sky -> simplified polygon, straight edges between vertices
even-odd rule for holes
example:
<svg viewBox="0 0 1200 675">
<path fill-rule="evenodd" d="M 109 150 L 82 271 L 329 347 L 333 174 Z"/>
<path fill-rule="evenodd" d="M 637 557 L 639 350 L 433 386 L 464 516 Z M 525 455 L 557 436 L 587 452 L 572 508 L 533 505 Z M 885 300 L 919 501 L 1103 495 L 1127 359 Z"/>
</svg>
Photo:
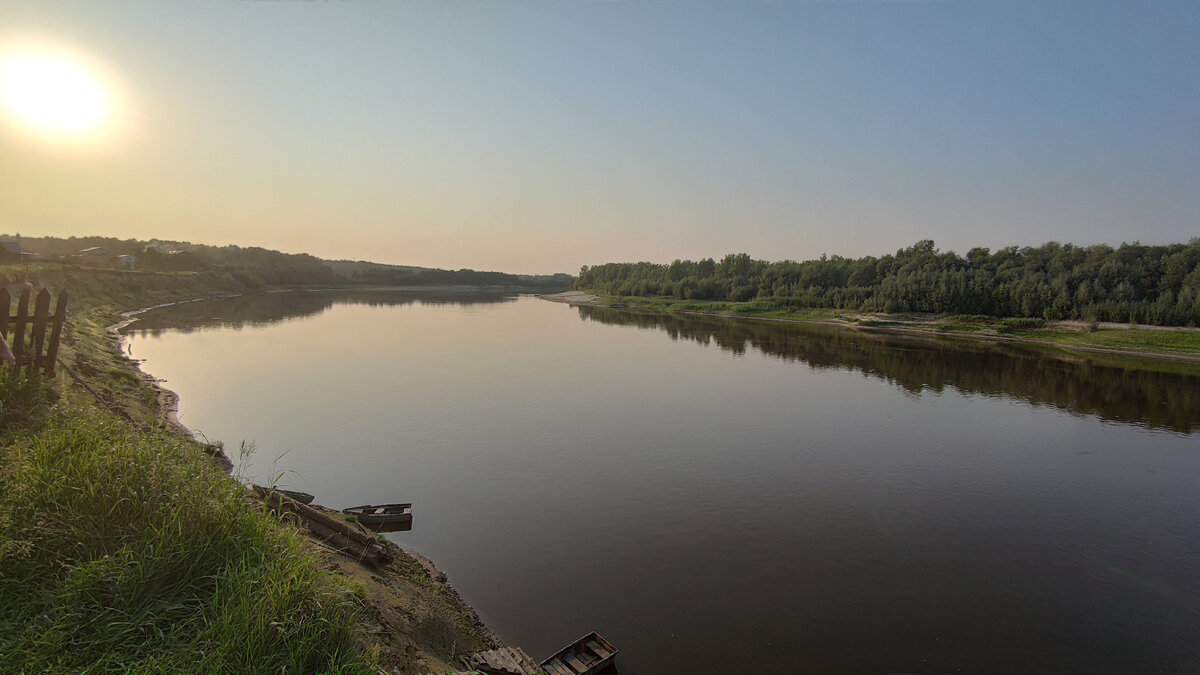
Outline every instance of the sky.
<svg viewBox="0 0 1200 675">
<path fill-rule="evenodd" d="M 887 254 L 927 238 L 943 250 L 1067 243 L 1185 242 L 1200 233 L 1200 2 L 1008 1 L 491 2 L 348 0 L 250 0 L 215 2 L 7 0 L 0 4 L 0 84 L 23 53 L 51 53 L 82 75 L 75 78 L 33 70 L 36 82 L 61 82 L 67 93 L 21 112 L 33 95 L 12 85 L 0 100 L 0 233 L 40 236 L 98 235 L 255 246 L 338 259 L 523 273 L 577 272 L 580 266 L 616 261 L 694 259 L 742 252 L 767 260 Z"/>
</svg>

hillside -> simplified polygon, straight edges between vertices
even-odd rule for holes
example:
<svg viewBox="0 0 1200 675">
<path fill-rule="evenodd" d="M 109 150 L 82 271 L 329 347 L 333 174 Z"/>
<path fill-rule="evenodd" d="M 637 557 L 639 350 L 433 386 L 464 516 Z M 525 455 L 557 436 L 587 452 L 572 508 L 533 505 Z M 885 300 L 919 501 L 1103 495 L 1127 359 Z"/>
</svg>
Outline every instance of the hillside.
<svg viewBox="0 0 1200 675">
<path fill-rule="evenodd" d="M 326 260 L 307 254 L 289 254 L 258 247 L 210 246 L 177 241 L 121 239 L 106 237 L 4 237 L 0 238 L 11 239 L 19 244 L 25 259 L 35 262 L 99 268 L 118 268 L 157 272 L 217 272 L 228 275 L 230 282 L 249 288 L 258 288 L 270 285 L 376 285 L 409 286 L 454 285 L 503 286 L 551 291 L 568 289 L 573 279 L 568 274 L 542 275 L 525 275 L 464 269 L 450 270 L 346 260 Z M 0 254 L 12 263 L 20 259 L 15 254 Z"/>
<path fill-rule="evenodd" d="M 446 672 L 464 654 L 496 642 L 435 569 L 417 555 L 393 548 L 393 562 L 383 568 L 368 568 L 337 555 L 264 509 L 210 454 L 212 447 L 196 441 L 165 417 L 159 390 L 119 350 L 108 327 L 121 319 L 123 310 L 251 290 L 221 270 L 176 273 L 101 269 L 73 265 L 0 263 L 0 284 L 16 292 L 26 284 L 69 293 L 70 305 L 57 374 L 51 378 L 0 367 L 0 607 L 0 649 L 11 672 L 267 672 L 279 672 Z M 71 379 L 68 369 L 89 385 L 90 392 Z"/>
</svg>

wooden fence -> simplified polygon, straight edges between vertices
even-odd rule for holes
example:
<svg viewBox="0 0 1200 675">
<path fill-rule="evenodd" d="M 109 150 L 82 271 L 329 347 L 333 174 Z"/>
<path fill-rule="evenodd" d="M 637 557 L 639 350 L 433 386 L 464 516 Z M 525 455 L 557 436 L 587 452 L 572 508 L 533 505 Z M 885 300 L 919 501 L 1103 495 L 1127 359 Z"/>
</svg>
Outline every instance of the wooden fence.
<svg viewBox="0 0 1200 675">
<path fill-rule="evenodd" d="M 7 339 L 18 368 L 26 367 L 33 373 L 40 371 L 48 375 L 53 375 L 63 326 L 66 317 L 67 295 L 65 290 L 59 293 L 54 313 L 50 314 L 51 294 L 46 288 L 41 290 L 34 301 L 33 313 L 29 315 L 31 287 L 26 286 L 19 296 L 17 313 L 10 317 L 11 297 L 7 289 L 0 289 L 0 337 Z M 50 334 L 47 339 L 47 327 Z M 11 329 L 12 338 L 8 338 Z"/>
</svg>

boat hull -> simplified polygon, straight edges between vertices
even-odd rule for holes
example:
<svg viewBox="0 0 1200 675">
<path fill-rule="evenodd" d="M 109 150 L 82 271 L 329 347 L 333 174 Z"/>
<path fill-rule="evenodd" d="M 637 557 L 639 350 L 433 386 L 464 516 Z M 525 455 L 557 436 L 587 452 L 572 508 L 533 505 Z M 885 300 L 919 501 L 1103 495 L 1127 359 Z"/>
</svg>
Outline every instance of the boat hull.
<svg viewBox="0 0 1200 675">
<path fill-rule="evenodd" d="M 613 666 L 618 650 L 610 643 L 593 631 L 564 648 L 541 663 L 539 667 L 548 675 L 596 675 Z"/>
<path fill-rule="evenodd" d="M 355 516 L 359 522 L 366 524 L 375 524 L 379 525 L 412 522 L 411 504 L 389 504 L 387 505 L 367 505 L 341 509 L 344 514 Z"/>
</svg>

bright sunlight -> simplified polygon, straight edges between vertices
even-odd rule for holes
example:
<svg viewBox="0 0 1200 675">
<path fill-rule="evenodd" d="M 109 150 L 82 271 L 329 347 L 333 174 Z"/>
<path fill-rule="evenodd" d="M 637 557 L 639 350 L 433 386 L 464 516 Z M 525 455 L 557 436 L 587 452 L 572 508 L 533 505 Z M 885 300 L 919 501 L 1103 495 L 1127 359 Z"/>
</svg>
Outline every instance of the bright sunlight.
<svg viewBox="0 0 1200 675">
<path fill-rule="evenodd" d="M 101 76 L 82 59 L 63 50 L 42 46 L 16 45 L 0 50 L 0 109 L 17 128 L 44 139 L 58 141 L 92 141 L 101 139 L 111 131 L 114 115 L 114 98 L 110 88 Z"/>
</svg>

